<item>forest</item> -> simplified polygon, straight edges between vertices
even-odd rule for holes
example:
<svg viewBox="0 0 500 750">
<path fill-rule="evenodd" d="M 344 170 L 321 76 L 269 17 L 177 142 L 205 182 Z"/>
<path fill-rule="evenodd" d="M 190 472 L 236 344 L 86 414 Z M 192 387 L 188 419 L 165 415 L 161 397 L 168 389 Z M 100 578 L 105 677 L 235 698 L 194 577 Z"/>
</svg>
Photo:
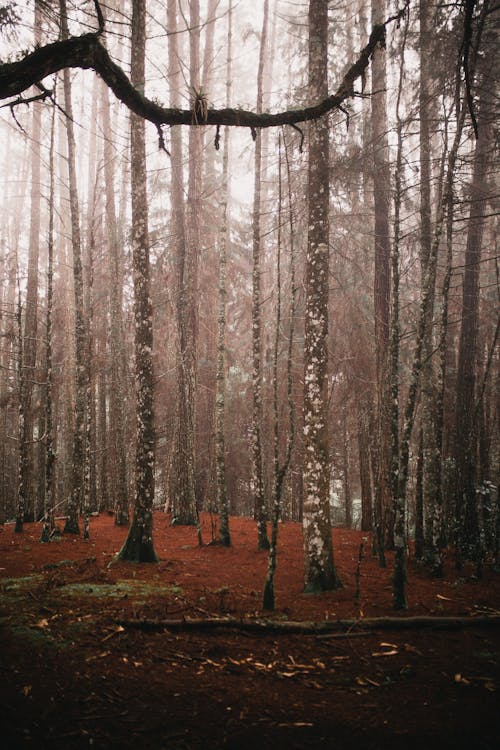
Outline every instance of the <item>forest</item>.
<svg viewBox="0 0 500 750">
<path fill-rule="evenodd" d="M 334 740 L 344 747 L 494 747 L 500 728 L 494 703 L 500 682 L 499 320 L 499 9 L 491 0 L 256 0 L 13 0 L 0 2 L 0 453 L 0 613 L 1 667 L 9 677 L 0 690 L 9 747 L 191 748 L 324 747 Z M 154 715 L 146 730 L 140 720 L 145 711 Z M 203 695 L 221 696 L 210 708 Z"/>
</svg>

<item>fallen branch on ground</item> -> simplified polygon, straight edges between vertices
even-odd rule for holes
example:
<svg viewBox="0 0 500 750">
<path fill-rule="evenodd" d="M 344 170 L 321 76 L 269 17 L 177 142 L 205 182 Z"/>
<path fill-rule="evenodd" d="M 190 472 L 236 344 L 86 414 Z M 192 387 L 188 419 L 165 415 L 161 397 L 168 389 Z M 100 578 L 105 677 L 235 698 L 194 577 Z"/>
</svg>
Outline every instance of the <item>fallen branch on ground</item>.
<svg viewBox="0 0 500 750">
<path fill-rule="evenodd" d="M 469 627 L 500 627 L 500 616 L 459 617 L 455 616 L 415 616 L 413 617 L 381 617 L 324 621 L 319 622 L 305 621 L 282 621 L 267 619 L 209 618 L 195 618 L 163 620 L 146 619 L 120 620 L 116 622 L 125 628 L 139 629 L 144 631 L 179 630 L 209 630 L 225 628 L 243 631 L 291 634 L 299 633 L 315 635 L 319 634 L 352 631 L 356 633 L 369 630 L 395 630 L 429 628 L 454 630 Z"/>
</svg>

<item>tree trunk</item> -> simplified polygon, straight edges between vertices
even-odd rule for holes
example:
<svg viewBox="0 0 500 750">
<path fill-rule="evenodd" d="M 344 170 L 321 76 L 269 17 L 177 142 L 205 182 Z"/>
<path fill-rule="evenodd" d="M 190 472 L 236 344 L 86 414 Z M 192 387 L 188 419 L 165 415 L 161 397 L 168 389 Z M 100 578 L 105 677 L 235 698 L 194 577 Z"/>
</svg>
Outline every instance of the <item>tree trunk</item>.
<svg viewBox="0 0 500 750">
<path fill-rule="evenodd" d="M 201 170 L 200 130 L 194 127 L 189 130 L 189 155 L 188 216 L 185 217 L 184 202 L 182 136 L 179 128 L 174 128 L 172 134 L 172 199 L 173 221 L 177 250 L 177 315 L 179 348 L 178 387 L 177 450 L 172 502 L 172 523 L 193 525 L 196 521 L 195 470 L 195 388 L 197 300 L 195 290 L 197 279 L 197 265 L 199 250 L 199 206 Z M 169 2 L 167 7 L 168 17 L 168 27 L 172 34 L 169 41 L 169 72 L 171 76 L 171 105 L 178 105 L 178 93 L 181 88 L 179 72 L 180 66 L 176 35 L 177 23 L 175 2 Z M 199 86 L 199 5 L 191 5 L 192 21 L 197 28 L 190 31 L 191 81 L 191 96 L 194 103 Z"/>
<path fill-rule="evenodd" d="M 391 492 L 393 503 L 394 525 L 394 544 L 395 552 L 393 586 L 393 603 L 396 610 L 407 609 L 406 590 L 406 496 L 399 493 L 399 352 L 400 326 L 399 314 L 400 296 L 400 245 L 403 159 L 403 125 L 400 112 L 404 78 L 404 58 L 409 24 L 405 23 L 402 42 L 396 110 L 397 153 L 395 171 L 394 210 L 394 233 L 392 255 L 392 303 L 390 357 L 390 377 L 391 397 L 390 401 L 391 429 Z"/>
<path fill-rule="evenodd" d="M 31 191 L 27 286 L 23 341 L 23 372 L 20 380 L 21 386 L 19 398 L 22 403 L 22 423 L 19 432 L 19 497 L 15 528 L 15 532 L 22 532 L 24 517 L 34 520 L 35 507 L 33 465 L 34 461 L 32 400 L 33 402 L 33 384 L 36 379 L 35 374 L 37 343 L 38 293 L 40 232 L 41 170 L 41 142 L 42 102 L 32 102 L 31 155 Z M 38 0 L 34 6 L 35 45 L 41 45 L 41 10 Z"/>
<path fill-rule="evenodd" d="M 389 212 L 391 179 L 389 166 L 386 88 L 386 51 L 379 46 L 375 49 L 372 59 L 372 105 L 371 116 L 373 155 L 373 180 L 375 223 L 375 253 L 374 298 L 376 367 L 376 451 L 377 455 L 374 494 L 379 547 L 383 544 L 392 548 L 393 540 L 393 515 L 390 476 L 391 459 L 390 426 L 390 383 L 386 376 L 389 360 L 390 274 L 390 253 Z M 372 25 L 383 23 L 386 13 L 386 0 L 371 0 Z M 383 565 L 382 551 L 378 550 Z"/>
<path fill-rule="evenodd" d="M 372 491 L 370 461 L 369 431 L 368 396 L 358 404 L 358 412 L 357 416 L 358 426 L 358 444 L 359 466 L 361 497 L 361 531 L 372 531 L 373 525 Z"/>
<path fill-rule="evenodd" d="M 252 294 L 252 352 L 253 358 L 252 381 L 253 410 L 252 415 L 252 472 L 251 485 L 255 517 L 257 524 L 257 549 L 270 549 L 266 525 L 268 514 L 264 485 L 262 438 L 263 409 L 262 404 L 262 331 L 261 308 L 261 255 L 262 249 L 261 226 L 262 133 L 258 130 L 254 136 L 255 144 L 254 167 L 253 237 Z M 262 112 L 263 86 L 263 75 L 266 51 L 269 4 L 269 0 L 265 0 L 260 46 L 257 82 L 257 95 L 256 112 Z"/>
<path fill-rule="evenodd" d="M 116 214 L 115 193 L 115 162 L 112 145 L 109 135 L 111 130 L 109 96 L 107 88 L 101 85 L 101 106 L 104 135 L 104 145 L 105 212 L 106 220 L 107 242 L 110 258 L 110 324 L 109 339 L 111 370 L 111 380 L 109 398 L 109 420 L 113 428 L 111 439 L 107 441 L 107 445 L 112 444 L 116 464 L 113 473 L 113 504 L 115 511 L 115 524 L 119 526 L 128 525 L 129 519 L 125 435 L 125 415 L 123 407 L 125 396 L 125 374 L 121 365 L 126 344 L 124 334 L 122 312 L 122 277 L 120 245 Z"/>
<path fill-rule="evenodd" d="M 330 470 L 328 440 L 328 385 L 327 380 L 328 350 L 329 228 L 329 133 L 327 120 L 311 123 L 309 132 L 308 195 L 308 240 L 306 262 L 306 310 L 304 352 L 304 457 L 303 478 L 304 482 L 303 527 L 305 562 L 304 592 L 317 593 L 337 587 L 341 584 L 334 567 L 330 514 Z M 309 0 L 309 90 L 312 101 L 321 99 L 327 92 L 328 6 L 327 0 Z"/>
<path fill-rule="evenodd" d="M 440 504 L 441 487 L 440 482 L 440 448 L 437 443 L 436 425 L 437 405 L 437 386 L 435 375 L 434 355 L 435 349 L 434 334 L 434 303 L 436 278 L 430 280 L 432 285 L 423 343 L 423 362 L 421 380 L 422 424 L 423 450 L 422 481 L 424 524 L 424 559 L 430 563 L 435 555 L 433 548 L 433 522 L 436 506 Z M 420 0 L 419 14 L 420 22 L 420 77 L 419 100 L 420 130 L 419 136 L 420 156 L 420 252 L 422 281 L 424 280 L 432 245 L 431 204 L 432 196 L 431 176 L 432 138 L 430 127 L 435 117 L 435 109 L 432 70 L 434 65 L 432 37 L 435 27 L 433 6 L 424 0 Z"/>
<path fill-rule="evenodd" d="M 281 336 L 282 300 L 281 260 L 282 252 L 282 168 L 281 135 L 278 142 L 278 210 L 276 296 L 276 313 L 272 376 L 273 388 L 273 499 L 271 537 L 267 571 L 263 594 L 262 609 L 274 611 L 275 603 L 274 578 L 277 565 L 278 526 L 282 511 L 282 498 L 285 480 L 290 464 L 295 434 L 295 416 L 293 394 L 292 359 L 295 315 L 296 290 L 295 283 L 295 263 L 293 241 L 293 225 L 291 199 L 289 203 L 290 219 L 290 273 L 291 293 L 287 355 L 287 387 L 288 417 L 289 421 L 285 457 L 280 462 L 280 440 L 278 375 L 279 365 L 279 344 Z M 287 157 L 288 183 L 290 191 L 289 179 L 290 175 L 288 159 Z"/>
<path fill-rule="evenodd" d="M 216 420 L 216 473 L 217 505 L 219 516 L 219 539 L 224 546 L 231 546 L 229 523 L 229 502 L 226 478 L 225 443 L 225 399 L 226 383 L 225 372 L 226 364 L 225 360 L 226 304 L 227 295 L 226 286 L 227 250 L 229 224 L 228 219 L 228 190 L 229 156 L 230 145 L 229 138 L 230 129 L 226 127 L 224 131 L 224 149 L 223 154 L 221 198 L 221 226 L 219 236 L 219 303 L 217 327 L 217 357 L 215 410 Z M 232 0 L 229 0 L 228 17 L 226 83 L 226 106 L 229 107 L 231 102 L 232 56 Z"/>
<path fill-rule="evenodd" d="M 79 204 L 76 179 L 74 126 L 71 87 L 70 71 L 66 68 L 63 73 L 64 107 L 67 115 L 65 121 L 68 155 L 68 168 L 71 222 L 71 241 L 73 257 L 74 304 L 75 326 L 75 366 L 76 370 L 73 444 L 71 464 L 71 485 L 67 508 L 67 517 L 63 533 L 79 534 L 79 514 L 83 508 L 84 494 L 86 419 L 86 393 L 88 374 L 86 363 L 86 343 L 84 309 L 83 276 L 80 229 Z M 69 37 L 66 4 L 66 0 L 60 0 L 61 26 L 61 35 L 64 40 Z"/>
<path fill-rule="evenodd" d="M 150 274 L 145 136 L 145 124 L 143 119 L 132 113 L 131 118 L 131 180 L 132 202 L 132 246 L 134 275 L 134 314 L 136 397 L 136 445 L 134 517 L 124 544 L 118 555 L 119 559 L 140 562 L 154 562 L 158 561 L 153 544 L 154 457 L 153 388 L 153 370 L 152 351 L 153 347 L 152 310 L 150 292 Z M 135 86 L 143 91 L 145 83 L 146 16 L 144 0 L 133 0 L 132 13 L 131 76 Z"/>
<path fill-rule="evenodd" d="M 493 124 L 494 112 L 494 88 L 493 84 L 495 55 L 494 49 L 488 51 L 480 81 L 477 125 L 478 131 L 473 166 L 473 173 L 470 194 L 470 212 L 463 275 L 461 324 L 459 344 L 455 417 L 456 519 L 458 526 L 458 550 L 461 555 L 475 560 L 478 554 L 479 534 L 476 483 L 477 432 L 476 427 L 476 368 L 478 348 L 479 314 L 479 285 L 482 242 L 487 204 L 491 189 L 487 181 L 487 177 L 494 134 Z"/>
<path fill-rule="evenodd" d="M 353 511 L 352 506 L 351 488 L 350 481 L 350 447 L 349 434 L 347 426 L 347 416 L 345 407 L 344 406 L 342 417 L 342 448 L 342 473 L 344 497 L 345 519 L 345 524 L 346 528 L 351 529 L 353 524 L 353 519 L 352 515 Z"/>
</svg>

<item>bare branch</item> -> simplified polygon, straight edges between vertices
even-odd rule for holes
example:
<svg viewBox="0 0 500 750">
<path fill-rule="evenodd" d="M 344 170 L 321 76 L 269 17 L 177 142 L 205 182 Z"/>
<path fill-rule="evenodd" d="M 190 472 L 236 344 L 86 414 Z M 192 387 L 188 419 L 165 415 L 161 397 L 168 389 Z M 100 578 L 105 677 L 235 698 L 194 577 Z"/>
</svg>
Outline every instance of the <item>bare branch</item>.
<svg viewBox="0 0 500 750">
<path fill-rule="evenodd" d="M 0 99 L 18 96 L 32 85 L 37 85 L 46 77 L 66 68 L 92 69 L 102 78 L 118 99 L 136 114 L 158 126 L 165 125 L 204 125 L 249 127 L 253 133 L 256 129 L 295 124 L 317 119 L 340 107 L 344 101 L 354 95 L 354 83 L 364 73 L 377 46 L 384 46 L 386 25 L 399 18 L 399 14 L 392 16 L 383 24 L 374 25 L 369 40 L 356 61 L 348 70 L 335 93 L 316 104 L 300 109 L 292 109 L 276 113 L 257 113 L 237 108 L 208 109 L 200 122 L 193 122 L 193 109 L 165 108 L 145 97 L 134 87 L 125 73 L 113 60 L 99 39 L 103 26 L 103 18 L 97 0 L 95 1 L 99 24 L 99 31 L 55 42 L 39 48 L 18 61 L 0 65 Z"/>
</svg>

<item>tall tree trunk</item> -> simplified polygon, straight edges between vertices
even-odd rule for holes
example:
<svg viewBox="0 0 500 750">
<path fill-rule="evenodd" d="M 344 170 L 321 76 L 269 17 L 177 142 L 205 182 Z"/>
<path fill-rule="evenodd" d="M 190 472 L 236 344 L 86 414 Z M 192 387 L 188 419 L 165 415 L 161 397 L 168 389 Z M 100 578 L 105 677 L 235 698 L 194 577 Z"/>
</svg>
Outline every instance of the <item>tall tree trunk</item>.
<svg viewBox="0 0 500 750">
<path fill-rule="evenodd" d="M 422 423 L 423 450 L 422 481 L 424 524 L 424 558 L 430 562 L 433 556 L 432 545 L 432 529 L 436 506 L 440 503 L 440 448 L 437 443 L 436 424 L 437 406 L 436 402 L 437 396 L 434 357 L 435 346 L 433 333 L 435 284 L 436 278 L 431 280 L 432 287 L 423 343 L 423 363 L 421 381 Z M 419 12 L 420 26 L 420 77 L 419 100 L 420 130 L 419 136 L 420 156 L 420 251 L 422 280 L 424 280 L 432 245 L 431 200 L 432 189 L 431 178 L 432 134 L 429 128 L 435 117 L 435 109 L 432 72 L 433 60 L 432 36 L 434 29 L 434 8 L 430 3 L 420 0 Z"/>
<path fill-rule="evenodd" d="M 456 515 L 458 526 L 458 550 L 460 555 L 476 560 L 479 544 L 479 528 L 476 487 L 477 469 L 476 391 L 479 318 L 479 285 L 482 242 L 488 199 L 491 189 L 487 182 L 487 177 L 494 134 L 493 122 L 494 114 L 494 64 L 498 59 L 493 46 L 482 62 L 484 69 L 480 80 L 477 124 L 478 134 L 474 156 L 473 171 L 470 193 L 470 212 L 463 275 L 461 324 L 459 344 L 455 420 Z"/>
<path fill-rule="evenodd" d="M 98 159 L 96 129 L 92 128 L 89 138 L 87 187 L 86 246 L 85 262 L 86 292 L 85 306 L 86 314 L 86 387 L 85 397 L 86 409 L 86 429 L 84 475 L 84 502 L 83 506 L 84 520 L 83 539 L 89 539 L 90 511 L 95 508 L 96 494 L 96 384 L 97 378 L 95 374 L 98 363 L 96 356 L 96 338 L 100 338 L 95 331 L 95 306 L 96 292 L 94 288 L 95 251 L 99 244 L 100 221 L 96 206 L 99 189 L 99 180 L 101 172 L 97 168 Z M 99 80 L 95 77 L 92 88 L 91 123 L 97 122 Z M 99 281 L 106 279 L 107 273 L 106 269 L 107 260 L 99 261 Z M 105 291 L 102 296 L 105 320 L 107 309 L 107 296 Z M 99 372 L 100 377 L 103 368 Z"/>
<path fill-rule="evenodd" d="M 41 138 L 42 104 L 38 102 L 32 102 L 31 155 L 31 193 L 27 288 L 23 340 L 23 366 L 25 370 L 21 377 L 21 390 L 19 396 L 21 402 L 22 424 L 19 433 L 19 497 L 15 528 L 15 532 L 22 532 L 24 516 L 34 519 L 35 509 L 33 465 L 34 460 L 32 403 L 33 399 L 33 385 L 35 378 L 37 343 L 38 293 L 40 231 L 41 171 Z M 41 44 L 41 10 L 38 0 L 34 4 L 35 45 Z"/>
<path fill-rule="evenodd" d="M 392 306 L 390 352 L 390 384 L 391 464 L 391 493 L 393 502 L 394 524 L 394 542 L 395 554 L 393 584 L 393 596 L 394 608 L 398 610 L 407 608 L 406 591 L 406 498 L 398 493 L 399 467 L 399 350 L 400 328 L 399 312 L 400 298 L 400 246 L 403 160 L 403 124 L 400 113 L 404 79 L 405 57 L 405 49 L 409 25 L 405 22 L 402 43 L 396 109 L 397 152 L 395 170 L 394 211 L 394 233 L 392 253 Z"/>
<path fill-rule="evenodd" d="M 453 195 L 450 191 L 447 197 L 448 203 L 446 210 L 446 264 L 441 293 L 441 310 L 439 334 L 439 339 L 437 348 L 439 360 L 437 369 L 436 384 L 435 411 L 436 471 L 435 483 L 437 488 L 437 493 L 432 508 L 431 537 L 428 546 L 429 561 L 432 567 L 432 573 L 436 578 L 443 575 L 443 560 L 441 550 L 444 526 L 443 519 L 444 490 L 443 481 L 443 460 L 445 453 L 445 395 L 447 375 L 447 346 L 450 290 L 452 277 L 453 245 Z M 422 532 L 419 547 L 415 543 L 415 555 L 418 560 L 424 555 L 423 522 L 421 528 Z M 444 124 L 445 138 L 446 143 L 448 136 L 448 124 L 447 119 Z"/>
<path fill-rule="evenodd" d="M 0 243 L 2 250 L 2 284 L 6 285 L 5 292 L 2 286 L 2 308 L 0 333 L 2 342 L 0 349 L 0 407 L 2 412 L 0 430 L 0 474 L 2 484 L 0 498 L 0 518 L 2 523 L 16 512 L 19 486 L 19 459 L 16 451 L 12 450 L 12 441 L 8 441 L 7 435 L 19 430 L 18 415 L 15 411 L 14 393 L 17 393 L 17 385 L 12 375 L 16 370 L 16 305 L 17 259 L 20 225 L 23 213 L 23 201 L 18 208 L 17 214 L 11 211 L 11 201 L 5 201 L 2 210 L 1 234 Z M 23 159 L 15 175 L 17 184 L 24 196 L 27 191 L 27 179 L 28 159 Z M 5 143 L 6 149 L 5 169 L 8 173 L 8 161 L 10 157 L 10 136 Z M 12 227 L 9 232 L 9 216 L 12 216 Z"/>
<path fill-rule="evenodd" d="M 177 432 L 178 447 L 176 461 L 175 493 L 172 502 L 172 523 L 191 525 L 196 524 L 195 461 L 195 402 L 197 299 L 196 291 L 200 235 L 199 224 L 201 165 L 201 133 L 199 128 L 191 127 L 189 133 L 189 170 L 187 216 L 184 215 L 183 199 L 182 140 L 180 130 L 174 128 L 172 135 L 172 188 L 174 228 L 177 247 L 178 268 L 177 307 L 179 346 L 178 409 Z M 190 67 L 191 100 L 194 113 L 196 107 L 197 95 L 201 95 L 199 80 L 199 4 L 197 0 L 190 7 Z M 178 100 L 178 83 L 179 57 L 177 49 L 177 40 L 171 37 L 169 48 L 169 71 L 176 76 L 176 85 L 172 87 L 171 100 Z M 168 3 L 168 23 L 170 31 L 177 28 L 175 3 Z"/>
<path fill-rule="evenodd" d="M 261 260 L 262 244 L 261 231 L 262 133 L 258 130 L 255 134 L 253 222 L 252 308 L 252 352 L 253 358 L 252 381 L 253 410 L 252 415 L 252 474 L 251 483 L 255 517 L 257 524 L 257 549 L 269 549 L 269 542 L 266 528 L 268 512 L 264 486 L 263 452 L 262 447 L 262 423 L 263 419 L 262 396 L 262 331 L 261 308 Z M 260 45 L 257 81 L 257 95 L 256 112 L 262 112 L 263 88 L 263 75 L 266 51 L 268 23 L 269 0 L 265 0 Z"/>
<path fill-rule="evenodd" d="M 334 566 L 330 514 L 330 470 L 328 440 L 328 385 L 327 380 L 328 354 L 329 223 L 329 133 L 327 120 L 310 123 L 309 134 L 308 190 L 308 240 L 306 260 L 306 308 L 304 354 L 304 456 L 303 479 L 304 483 L 303 528 L 305 563 L 304 589 L 305 593 L 318 593 L 341 585 Z M 311 101 L 319 101 L 327 94 L 328 4 L 326 0 L 309 0 L 309 92 Z"/>
<path fill-rule="evenodd" d="M 141 562 L 157 562 L 153 542 L 154 458 L 153 382 L 153 351 L 152 310 L 150 291 L 150 274 L 145 136 L 145 120 L 131 113 L 131 181 L 132 203 L 132 246 L 134 275 L 134 313 L 136 400 L 136 445 L 134 517 L 124 544 L 118 555 L 119 559 Z M 137 88 L 144 91 L 145 81 L 146 14 L 144 0 L 133 0 L 132 7 L 131 80 Z"/>
<path fill-rule="evenodd" d="M 79 534 L 79 514 L 83 508 L 84 494 L 86 419 L 86 393 L 88 374 L 86 363 L 86 338 L 84 310 L 83 273 L 82 264 L 79 207 L 76 176 L 76 164 L 74 126 L 71 87 L 70 71 L 66 68 L 63 73 L 64 105 L 66 115 L 65 122 L 67 143 L 71 225 L 71 241 L 73 257 L 74 304 L 75 326 L 75 365 L 76 371 L 74 427 L 71 472 L 71 487 L 67 507 L 67 517 L 63 533 Z M 64 40 L 69 37 L 66 0 L 60 0 L 61 35 Z"/>
<path fill-rule="evenodd" d="M 45 389 L 45 458 L 43 522 L 40 542 L 48 542 L 50 538 L 50 533 L 53 526 L 54 506 L 54 470 L 55 458 L 53 404 L 53 379 L 52 356 L 53 330 L 53 262 L 54 240 L 54 204 L 55 182 L 54 175 L 55 107 L 52 114 L 49 154 L 49 192 L 48 205 L 49 219 L 47 243 L 47 289 L 46 314 Z"/>
<path fill-rule="evenodd" d="M 386 51 L 378 45 L 372 57 L 372 105 L 371 116 L 373 155 L 373 180 L 375 223 L 375 262 L 374 295 L 376 369 L 376 472 L 374 492 L 375 514 L 380 564 L 385 565 L 383 546 L 393 546 L 393 516 L 390 479 L 391 449 L 390 442 L 390 396 L 389 381 L 386 376 L 389 359 L 390 277 L 390 243 L 389 220 L 390 189 L 391 179 L 389 165 L 386 90 Z M 372 25 L 383 22 L 386 14 L 386 0 L 371 0 Z"/>
<path fill-rule="evenodd" d="M 115 525 L 120 526 L 127 525 L 129 521 L 125 434 L 125 416 L 123 405 L 125 398 L 125 374 L 122 367 L 123 353 L 126 346 L 123 327 L 122 306 L 122 277 L 120 243 L 117 223 L 115 197 L 115 160 L 110 135 L 111 128 L 109 96 L 107 87 L 101 85 L 101 107 L 104 135 L 104 159 L 105 207 L 107 242 L 110 258 L 110 323 L 109 338 L 111 377 L 109 396 L 109 420 L 113 428 L 111 439 L 106 442 L 108 447 L 112 441 L 116 463 L 113 474 L 113 503 L 115 511 Z M 104 381 L 98 390 L 103 397 Z M 100 475 L 104 478 L 104 472 Z"/>
<path fill-rule="evenodd" d="M 291 295 L 289 317 L 289 329 L 286 366 L 287 370 L 288 430 L 285 457 L 280 461 L 279 393 L 278 388 L 279 343 L 281 337 L 282 299 L 281 260 L 282 250 L 281 233 L 282 221 L 282 173 L 281 136 L 279 136 L 278 147 L 278 179 L 279 183 L 278 208 L 276 298 L 276 315 L 273 360 L 273 478 L 273 499 L 271 533 L 271 538 L 266 579 L 264 584 L 262 609 L 273 611 L 275 607 L 274 577 L 277 565 L 278 524 L 282 511 L 282 498 L 285 480 L 290 464 L 295 434 L 295 414 L 293 396 L 292 356 L 295 318 L 296 288 L 295 281 L 295 263 L 293 239 L 293 220 L 291 202 L 289 199 L 290 225 L 290 273 Z M 290 200 L 290 174 L 288 157 L 286 157 L 289 193 Z"/>
<path fill-rule="evenodd" d="M 217 506 L 219 514 L 219 536 L 221 543 L 225 546 L 231 546 L 229 523 L 229 501 L 226 477 L 225 444 L 225 404 L 226 382 L 225 374 L 226 362 L 225 354 L 226 346 L 225 336 L 226 330 L 226 301 L 227 297 L 226 284 L 227 248 L 229 233 L 228 206 L 228 184 L 230 143 L 229 138 L 230 130 L 227 126 L 224 130 L 224 145 L 222 170 L 221 203 L 221 224 L 219 236 L 219 303 L 217 327 L 217 357 L 215 410 L 216 426 L 215 442 L 216 446 L 216 472 Z M 231 103 L 232 65 L 232 0 L 229 0 L 228 15 L 226 81 L 226 106 L 229 107 Z"/>
</svg>

